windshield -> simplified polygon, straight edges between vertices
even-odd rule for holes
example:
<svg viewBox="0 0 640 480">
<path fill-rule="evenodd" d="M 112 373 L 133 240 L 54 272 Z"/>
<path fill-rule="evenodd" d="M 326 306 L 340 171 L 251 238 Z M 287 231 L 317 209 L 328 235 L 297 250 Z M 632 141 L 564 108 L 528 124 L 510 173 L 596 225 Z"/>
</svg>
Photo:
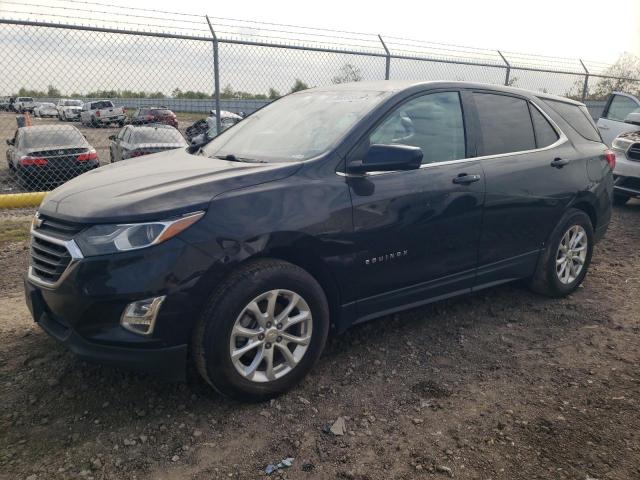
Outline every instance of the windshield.
<svg viewBox="0 0 640 480">
<path fill-rule="evenodd" d="M 30 97 L 20 97 L 19 96 L 18 101 L 25 102 L 33 102 L 33 99 Z"/>
<path fill-rule="evenodd" d="M 64 129 L 57 128 L 32 130 L 27 127 L 24 131 L 22 138 L 22 145 L 26 148 L 37 148 L 55 146 L 86 146 L 87 142 L 80 132 L 76 128 Z"/>
<path fill-rule="evenodd" d="M 247 159 L 265 161 L 302 161 L 324 153 L 347 133 L 351 127 L 386 96 L 388 92 L 368 91 L 312 91 L 298 93 L 284 97 L 263 108 L 219 135 L 203 148 L 203 153 L 210 157 L 221 157 L 231 155 L 239 159 Z"/>
<path fill-rule="evenodd" d="M 186 144 L 180 132 L 174 129 L 164 128 L 144 128 L 142 129 L 136 129 L 134 133 L 132 143 L 138 144 L 147 143 L 169 143 Z"/>
<path fill-rule="evenodd" d="M 67 100 L 64 102 L 64 106 L 80 106 L 80 108 L 83 104 L 82 101 L 78 100 Z"/>
</svg>

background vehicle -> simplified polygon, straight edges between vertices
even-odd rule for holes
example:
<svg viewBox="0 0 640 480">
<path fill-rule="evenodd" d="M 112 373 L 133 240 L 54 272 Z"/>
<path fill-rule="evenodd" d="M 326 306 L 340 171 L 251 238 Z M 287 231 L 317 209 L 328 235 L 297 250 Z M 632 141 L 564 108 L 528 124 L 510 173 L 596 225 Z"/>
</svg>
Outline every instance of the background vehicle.
<svg viewBox="0 0 640 480">
<path fill-rule="evenodd" d="M 144 124 L 157 123 L 169 125 L 178 128 L 178 122 L 174 112 L 164 107 L 151 107 L 147 108 L 141 108 L 135 110 L 129 119 L 129 123 L 133 125 L 140 125 Z"/>
<path fill-rule="evenodd" d="M 69 125 L 40 125 L 17 128 L 13 138 L 6 141 L 9 147 L 6 153 L 9 169 L 16 174 L 21 185 L 28 189 L 35 189 L 55 187 L 74 177 L 99 166 L 96 150 L 89 143 L 77 128 Z"/>
<path fill-rule="evenodd" d="M 35 107 L 33 112 L 35 117 L 56 117 L 58 114 L 55 104 L 47 102 L 41 102 Z"/>
<path fill-rule="evenodd" d="M 80 119 L 80 114 L 82 110 L 83 103 L 81 100 L 73 99 L 60 99 L 57 104 L 56 108 L 58 113 L 58 117 L 60 120 L 67 121 L 76 120 Z"/>
<path fill-rule="evenodd" d="M 33 112 L 36 105 L 32 97 L 17 97 L 13 105 L 13 109 L 17 112 L 21 113 L 28 112 Z"/>
<path fill-rule="evenodd" d="M 211 110 L 211 115 L 205 119 L 199 120 L 186 129 L 185 133 L 188 141 L 193 144 L 200 144 L 216 136 L 220 132 L 217 132 L 216 117 L 215 112 Z M 221 131 L 224 131 L 242 120 L 242 117 L 232 112 L 222 110 L 220 115 L 221 119 Z"/>
<path fill-rule="evenodd" d="M 614 204 L 619 205 L 626 204 L 631 197 L 640 198 L 640 130 L 636 131 L 623 133 L 614 139 L 612 147 L 616 155 L 616 165 L 614 171 Z"/>
<path fill-rule="evenodd" d="M 172 126 L 161 124 L 153 125 L 136 126 L 130 125 L 123 127 L 117 135 L 113 135 L 108 138 L 111 140 L 109 147 L 110 151 L 110 160 L 112 163 L 122 160 L 151 154 L 167 150 L 187 147 L 188 145 L 180 132 Z"/>
<path fill-rule="evenodd" d="M 612 146 L 613 139 L 622 133 L 631 131 L 640 130 L 640 124 L 635 125 L 628 120 L 629 114 L 640 112 L 640 100 L 634 96 L 623 92 L 613 92 L 608 99 L 602 117 L 598 119 L 597 125 L 604 142 L 609 146 Z"/>
<path fill-rule="evenodd" d="M 123 107 L 115 107 L 110 100 L 100 100 L 98 101 L 94 101 L 83 104 L 80 116 L 80 120 L 83 125 L 96 127 L 116 123 L 120 126 L 124 125 L 126 118 Z"/>
<path fill-rule="evenodd" d="M 10 107 L 10 98 L 8 97 L 3 97 L 1 98 L 0 99 L 0 111 L 8 111 Z"/>
</svg>

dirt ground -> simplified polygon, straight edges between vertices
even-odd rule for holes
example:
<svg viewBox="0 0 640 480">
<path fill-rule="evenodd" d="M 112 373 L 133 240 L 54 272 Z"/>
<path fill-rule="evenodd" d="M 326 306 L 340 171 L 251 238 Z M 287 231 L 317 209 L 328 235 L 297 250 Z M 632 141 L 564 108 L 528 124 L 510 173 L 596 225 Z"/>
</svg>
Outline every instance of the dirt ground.
<svg viewBox="0 0 640 480">
<path fill-rule="evenodd" d="M 249 406 L 222 399 L 200 384 L 167 384 L 150 377 L 79 362 L 31 322 L 22 298 L 21 275 L 25 268 L 26 241 L 13 237 L 0 243 L 0 400 L 0 479 L 247 479 L 267 477 L 265 467 L 292 456 L 292 466 L 275 472 L 270 478 L 307 479 L 530 479 L 628 480 L 640 477 L 640 201 L 615 210 L 614 220 L 605 239 L 597 246 L 590 272 L 583 287 L 570 297 L 559 301 L 540 297 L 514 284 L 372 321 L 331 340 L 318 366 L 300 386 L 274 401 Z M 325 430 L 343 416 L 347 430 L 341 437 Z"/>
</svg>

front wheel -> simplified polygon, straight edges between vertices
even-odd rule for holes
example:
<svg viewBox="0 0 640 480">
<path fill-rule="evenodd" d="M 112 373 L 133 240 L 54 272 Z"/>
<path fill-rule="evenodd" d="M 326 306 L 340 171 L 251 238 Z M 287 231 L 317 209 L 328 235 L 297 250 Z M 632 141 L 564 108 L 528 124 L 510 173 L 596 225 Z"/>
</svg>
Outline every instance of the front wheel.
<svg viewBox="0 0 640 480">
<path fill-rule="evenodd" d="M 570 209 L 564 215 L 552 233 L 545 250 L 542 254 L 531 282 L 532 290 L 551 297 L 564 297 L 577 289 L 586 276 L 591 260 L 594 243 L 593 228 L 590 218 L 584 211 L 576 209 Z"/>
<path fill-rule="evenodd" d="M 262 401 L 282 393 L 298 383 L 318 360 L 324 347 L 329 329 L 329 310 L 323 290 L 313 277 L 297 266 L 277 260 L 257 260 L 246 265 L 234 273 L 214 291 L 206 306 L 193 335 L 193 350 L 196 366 L 202 377 L 220 393 L 243 401 Z"/>
</svg>

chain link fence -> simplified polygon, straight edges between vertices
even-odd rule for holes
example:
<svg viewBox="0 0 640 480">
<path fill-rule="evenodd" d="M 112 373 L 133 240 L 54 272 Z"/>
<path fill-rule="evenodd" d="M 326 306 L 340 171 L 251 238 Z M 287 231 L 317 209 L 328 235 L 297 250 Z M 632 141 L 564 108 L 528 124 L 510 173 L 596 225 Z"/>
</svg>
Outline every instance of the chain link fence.
<svg viewBox="0 0 640 480">
<path fill-rule="evenodd" d="M 5 140 L 6 160 L 0 167 L 0 207 L 40 200 L 44 192 L 99 166 L 204 141 L 281 95 L 306 88 L 344 82 L 390 79 L 473 81 L 513 86 L 571 97 L 586 102 L 595 119 L 601 114 L 606 96 L 614 89 L 640 93 L 640 80 L 611 74 L 611 66 L 578 60 L 536 56 L 332 30 L 307 28 L 157 11 L 70 0 L 54 0 L 50 6 L 8 1 L 0 19 L 0 43 L 3 47 L 0 81 L 0 136 Z"/>
</svg>

